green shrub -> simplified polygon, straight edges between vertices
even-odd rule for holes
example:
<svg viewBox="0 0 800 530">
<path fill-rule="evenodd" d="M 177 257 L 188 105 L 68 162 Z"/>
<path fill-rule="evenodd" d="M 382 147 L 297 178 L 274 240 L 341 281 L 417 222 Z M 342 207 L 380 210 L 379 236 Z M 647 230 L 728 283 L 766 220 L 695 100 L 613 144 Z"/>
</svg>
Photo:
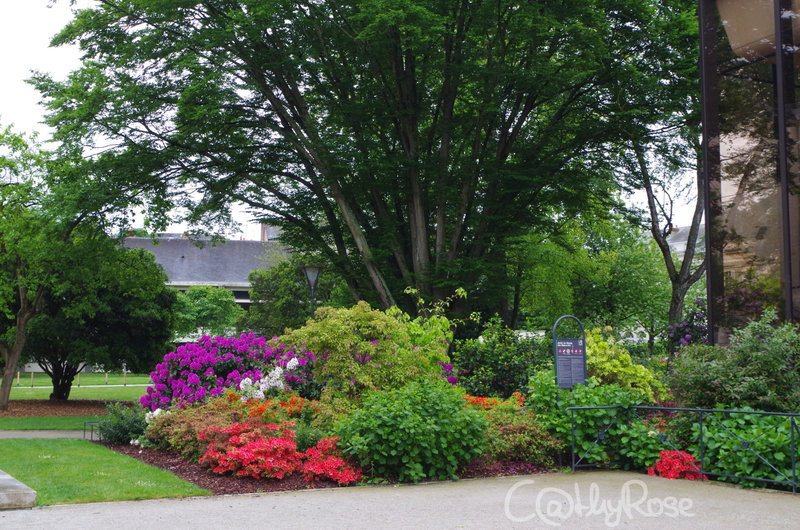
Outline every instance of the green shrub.
<svg viewBox="0 0 800 530">
<path fill-rule="evenodd" d="M 481 396 L 497 396 L 506 398 L 516 391 L 524 392 L 529 375 L 536 369 L 542 366 L 552 359 L 551 341 L 539 338 L 522 338 L 513 330 L 504 326 L 499 317 L 494 317 L 488 323 L 486 328 L 480 338 L 458 341 L 454 343 L 451 356 L 458 374 L 458 382 L 470 395 Z"/>
<path fill-rule="evenodd" d="M 792 479 L 792 441 L 790 419 L 782 416 L 720 413 L 706 416 L 703 426 L 703 436 L 704 454 L 703 467 L 704 471 L 732 475 L 738 475 L 770 480 L 787 481 Z M 694 455 L 700 456 L 700 425 L 696 423 L 692 426 L 693 442 L 691 448 Z M 736 478 L 722 477 L 718 480 L 734 482 L 747 486 L 765 485 L 765 483 Z M 762 458 L 774 466 L 783 476 L 771 468 Z"/>
<path fill-rule="evenodd" d="M 796 326 L 789 323 L 775 325 L 777 318 L 773 309 L 767 309 L 759 321 L 753 321 L 743 328 L 732 333 L 730 348 L 694 345 L 682 348 L 673 363 L 668 377 L 676 398 L 685 406 L 700 408 L 713 408 L 718 404 L 736 408 L 747 407 L 767 411 L 796 411 L 800 405 L 800 374 L 798 367 L 800 352 L 800 335 Z"/>
<path fill-rule="evenodd" d="M 317 353 L 313 374 L 314 381 L 324 387 L 320 400 L 325 401 L 338 397 L 352 399 L 366 390 L 381 389 L 395 389 L 422 376 L 439 377 L 441 370 L 439 362 L 447 362 L 447 321 L 441 317 L 428 321 L 412 320 L 397 310 L 386 312 L 371 309 L 367 303 L 362 301 L 350 309 L 320 308 L 315 312 L 315 319 L 279 339 L 284 344 L 304 344 L 306 348 Z"/>
<path fill-rule="evenodd" d="M 125 404 L 117 403 L 107 403 L 107 415 L 100 419 L 97 426 L 101 439 L 111 444 L 128 444 L 132 439 L 136 439 L 144 432 L 146 425 L 143 411 L 137 407 Z"/>
<path fill-rule="evenodd" d="M 323 431 L 304 422 L 301 421 L 296 423 L 294 427 L 297 450 L 302 453 L 311 448 L 317 445 L 320 440 L 325 437 L 325 433 Z"/>
<path fill-rule="evenodd" d="M 556 457 L 563 447 L 562 442 L 550 436 L 536 420 L 533 414 L 523 409 L 515 403 L 507 402 L 497 406 L 487 413 L 488 424 L 486 434 L 487 442 L 484 457 L 493 462 L 512 461 L 527 462 L 539 467 L 552 467 Z"/>
<path fill-rule="evenodd" d="M 191 404 L 183 409 L 174 408 L 168 413 L 158 415 L 152 419 L 145 432 L 146 438 L 156 447 L 162 450 L 175 451 L 188 458 L 198 459 L 206 450 L 209 442 L 200 440 L 196 437 L 199 432 L 215 428 L 221 429 L 243 420 L 243 412 L 231 407 L 226 396 L 209 399 L 204 403 Z"/>
<path fill-rule="evenodd" d="M 486 421 L 478 412 L 465 407 L 463 391 L 439 379 L 431 381 L 418 381 L 392 391 L 374 392 L 365 399 L 363 406 L 338 424 L 336 430 L 345 453 L 358 459 L 363 467 L 379 477 L 396 477 L 401 481 L 416 482 L 425 477 L 444 479 L 454 478 L 459 464 L 467 462 L 480 454 L 483 448 Z"/>
<path fill-rule="evenodd" d="M 640 393 L 649 400 L 666 397 L 668 391 L 652 371 L 641 365 L 635 364 L 627 351 L 613 336 L 598 329 L 593 329 L 586 334 L 587 362 L 588 377 L 594 377 L 601 383 L 613 383 L 624 389 L 629 389 Z"/>
<path fill-rule="evenodd" d="M 571 442 L 572 431 L 571 424 L 571 414 L 564 410 L 570 407 L 623 407 L 619 408 L 574 411 L 576 449 L 581 457 L 588 450 L 586 457 L 592 462 L 608 462 L 616 460 L 621 457 L 619 453 L 619 441 L 622 428 L 627 424 L 627 413 L 624 407 L 640 405 L 647 401 L 644 395 L 636 389 L 621 388 L 617 383 L 601 384 L 594 378 L 590 378 L 587 385 L 578 385 L 570 390 L 559 390 L 559 403 L 556 409 L 556 388 L 553 369 L 537 371 L 530 379 L 527 406 L 536 416 L 537 421 L 544 426 L 547 431 L 568 447 Z M 600 433 L 604 433 L 602 443 L 595 442 Z"/>
<path fill-rule="evenodd" d="M 628 424 L 621 425 L 617 435 L 619 442 L 617 446 L 618 452 L 632 469 L 645 470 L 659 460 L 661 451 L 673 449 L 666 441 L 667 431 L 658 424 L 652 424 L 659 420 L 655 417 L 650 419 L 638 419 Z"/>
</svg>

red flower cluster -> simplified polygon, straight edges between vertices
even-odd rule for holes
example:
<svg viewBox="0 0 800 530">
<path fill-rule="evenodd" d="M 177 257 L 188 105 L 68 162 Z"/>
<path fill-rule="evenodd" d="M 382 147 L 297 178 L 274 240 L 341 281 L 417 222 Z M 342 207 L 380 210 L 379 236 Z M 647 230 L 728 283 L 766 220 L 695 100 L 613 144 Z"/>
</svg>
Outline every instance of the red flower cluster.
<svg viewBox="0 0 800 530">
<path fill-rule="evenodd" d="M 302 472 L 306 481 L 313 482 L 325 477 L 332 479 L 341 485 L 349 484 L 357 481 L 361 478 L 361 469 L 348 464 L 337 447 L 338 438 L 322 438 L 315 447 L 309 449 L 304 453 L 297 451 L 293 428 L 294 422 L 283 421 L 281 424 L 235 423 L 225 428 L 212 428 L 197 434 L 200 440 L 210 440 L 209 448 L 199 460 L 201 464 L 206 464 L 216 473 L 232 472 L 237 475 L 258 478 L 276 478 L 281 479 L 297 471 Z"/>
<path fill-rule="evenodd" d="M 648 422 L 648 418 L 643 419 L 644 423 L 660 432 L 666 432 L 666 426 L 664 418 L 660 416 L 652 416 Z"/>
<path fill-rule="evenodd" d="M 467 406 L 472 406 L 483 410 L 490 411 L 496 406 L 514 401 L 518 405 L 523 407 L 525 399 L 519 392 L 514 392 L 508 400 L 503 401 L 498 398 L 490 397 L 492 398 L 471 396 L 466 393 L 464 397 L 467 402 Z"/>
<path fill-rule="evenodd" d="M 240 476 L 284 478 L 298 469 L 303 455 L 297 451 L 291 423 L 283 422 L 280 426 L 275 424 L 262 425 L 249 423 L 236 423 L 224 429 L 214 428 L 199 433 L 197 438 L 213 440 L 199 462 L 210 466 L 215 473 L 233 472 Z M 221 441 L 226 437 L 227 441 Z"/>
<path fill-rule="evenodd" d="M 321 478 L 326 477 L 331 479 L 342 485 L 356 482 L 362 478 L 361 470 L 351 465 L 345 461 L 343 455 L 337 446 L 338 437 L 322 438 L 315 447 L 308 449 L 305 453 L 305 460 L 300 471 L 304 474 L 304 479 L 308 482 L 315 482 Z"/>
<path fill-rule="evenodd" d="M 648 468 L 648 474 L 652 476 L 659 476 L 671 479 L 678 478 L 685 478 L 689 480 L 709 480 L 706 476 L 700 472 L 699 466 L 692 455 L 682 451 L 670 451 L 662 450 L 660 453 L 660 460 L 656 462 L 654 467 Z"/>
<path fill-rule="evenodd" d="M 313 408 L 315 411 L 318 407 L 318 402 L 307 400 L 298 396 L 292 396 L 288 399 L 268 399 L 264 400 L 252 399 L 246 402 L 242 402 L 240 395 L 232 391 L 228 391 L 226 396 L 228 404 L 232 407 L 241 410 L 244 415 L 254 418 L 260 418 L 263 420 L 275 422 L 279 421 L 283 418 L 299 418 L 304 408 Z"/>
</svg>

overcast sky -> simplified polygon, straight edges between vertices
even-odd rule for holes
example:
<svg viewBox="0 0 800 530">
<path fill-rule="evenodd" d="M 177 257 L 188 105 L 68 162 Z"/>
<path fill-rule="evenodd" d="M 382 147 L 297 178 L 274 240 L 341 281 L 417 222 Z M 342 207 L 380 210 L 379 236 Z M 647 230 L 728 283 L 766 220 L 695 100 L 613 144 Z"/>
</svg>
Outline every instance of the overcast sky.
<svg viewBox="0 0 800 530">
<path fill-rule="evenodd" d="M 49 46 L 51 39 L 72 19 L 72 9 L 89 7 L 95 3 L 91 0 L 78 0 L 73 7 L 68 0 L 0 0 L 0 89 L 0 126 L 12 125 L 15 131 L 29 134 L 37 131 L 42 141 L 50 139 L 51 129 L 42 123 L 44 110 L 38 103 L 40 98 L 38 92 L 24 81 L 31 77 L 32 71 L 39 71 L 48 73 L 58 80 L 64 79 L 69 72 L 80 67 L 80 50 L 75 46 L 62 46 L 55 48 Z M 253 223 L 247 223 L 243 228 L 243 234 L 232 236 L 237 239 L 243 235 L 250 239 L 260 238 L 260 226 Z M 247 221 L 248 215 L 242 214 L 237 216 L 241 222 Z M 177 231 L 185 229 L 180 226 L 174 226 L 169 229 Z"/>
<path fill-rule="evenodd" d="M 49 7 L 51 0 L 0 0 L 0 87 L 0 122 L 3 126 L 13 124 L 16 131 L 30 133 L 38 130 L 43 140 L 50 135 L 49 129 L 41 123 L 43 110 L 38 104 L 39 98 L 38 92 L 25 82 L 33 70 L 51 73 L 56 79 L 63 79 L 69 71 L 79 66 L 79 50 L 72 46 L 49 48 L 50 39 L 71 19 L 71 9 L 69 0 L 59 0 Z M 92 4 L 90 0 L 81 0 L 75 5 L 84 7 Z"/>
</svg>

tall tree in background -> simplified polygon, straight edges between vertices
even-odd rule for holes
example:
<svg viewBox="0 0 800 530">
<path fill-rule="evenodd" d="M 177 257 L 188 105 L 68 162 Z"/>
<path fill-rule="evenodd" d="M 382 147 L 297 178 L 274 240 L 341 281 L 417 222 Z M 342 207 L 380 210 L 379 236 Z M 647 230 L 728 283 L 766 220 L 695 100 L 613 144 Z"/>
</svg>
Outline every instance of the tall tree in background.
<svg viewBox="0 0 800 530">
<path fill-rule="evenodd" d="M 646 89 L 679 74 L 649 58 L 650 38 L 674 29 L 672 18 L 683 14 L 646 0 L 605 0 L 596 2 L 423 0 L 297 1 L 227 0 L 142 2 L 131 0 L 102 0 L 97 8 L 80 12 L 53 42 L 78 42 L 84 52 L 84 66 L 60 84 L 41 74 L 34 79 L 52 112 L 50 122 L 67 149 L 79 151 L 102 139 L 103 149 L 89 170 L 90 178 L 104 183 L 120 179 L 124 190 L 133 181 L 150 192 L 149 217 L 156 220 L 174 205 L 189 207 L 189 221 L 225 221 L 231 199 L 246 203 L 260 217 L 282 228 L 285 241 L 300 249 L 323 254 L 346 280 L 354 298 L 373 297 L 383 306 L 412 303 L 400 295 L 407 286 L 442 299 L 460 286 L 482 293 L 468 299 L 494 311 L 508 306 L 506 257 L 509 239 L 535 228 L 546 231 L 550 225 L 586 209 L 609 209 L 615 186 L 610 157 L 604 146 L 623 138 L 630 111 L 617 105 L 643 90 L 640 80 L 649 79 Z M 187 189 L 198 193 L 176 196 L 171 192 Z"/>
<path fill-rule="evenodd" d="M 88 365 L 100 365 L 105 371 L 126 369 L 136 372 L 149 372 L 164 354 L 172 337 L 172 309 L 176 299 L 176 290 L 166 286 L 167 276 L 156 262 L 153 254 L 142 249 L 126 249 L 110 238 L 106 238 L 106 246 L 101 258 L 90 268 L 83 267 L 83 276 L 56 295 L 48 294 L 44 297 L 42 313 L 32 321 L 23 356 L 35 362 L 50 376 L 53 386 L 52 400 L 68 400 L 74 377 Z"/>
<path fill-rule="evenodd" d="M 693 9 L 696 4 L 693 0 L 663 0 L 659 7 L 673 26 L 669 30 L 652 36 L 642 53 L 651 59 L 654 68 L 661 68 L 666 77 L 660 80 L 652 76 L 642 77 L 637 83 L 639 90 L 632 93 L 630 98 L 616 102 L 617 112 L 628 114 L 630 123 L 620 141 L 616 144 L 621 182 L 627 189 L 644 191 L 648 204 L 643 218 L 660 252 L 671 286 L 671 297 L 669 303 L 669 323 L 681 322 L 683 315 L 684 299 L 691 288 L 705 273 L 705 262 L 697 251 L 701 236 L 704 200 L 699 163 L 700 158 L 699 47 L 697 18 Z M 692 216 L 687 226 L 681 227 L 688 233 L 685 250 L 682 255 L 670 245 L 670 237 L 676 228 L 675 206 L 680 196 L 695 196 Z"/>
<path fill-rule="evenodd" d="M 316 263 L 320 260 L 295 255 L 289 260 L 280 261 L 267 269 L 259 269 L 252 271 L 249 277 L 251 306 L 238 325 L 244 329 L 269 337 L 283 334 L 287 328 L 293 329 L 301 327 L 310 317 L 310 287 L 301 266 L 305 263 Z M 320 275 L 315 294 L 315 306 L 320 307 L 326 305 L 334 307 L 350 307 L 354 303 L 341 279 L 324 270 Z"/>
</svg>

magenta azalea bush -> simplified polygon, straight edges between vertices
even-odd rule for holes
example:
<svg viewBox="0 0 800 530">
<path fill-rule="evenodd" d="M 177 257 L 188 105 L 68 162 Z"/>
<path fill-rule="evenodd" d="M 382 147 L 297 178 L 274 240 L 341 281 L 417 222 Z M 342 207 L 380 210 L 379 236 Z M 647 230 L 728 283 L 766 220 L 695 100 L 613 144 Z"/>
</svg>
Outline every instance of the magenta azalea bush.
<svg viewBox="0 0 800 530">
<path fill-rule="evenodd" d="M 308 393 L 314 392 L 311 372 L 315 359 L 315 354 L 293 346 L 268 344 L 266 338 L 243 334 L 238 338 L 202 337 L 199 342 L 180 346 L 176 351 L 168 353 L 151 374 L 152 385 L 148 387 L 145 395 L 139 399 L 142 407 L 151 411 L 179 407 L 214 396 L 222 394 L 227 387 L 237 389 L 244 378 L 257 382 L 277 366 L 285 368 L 290 359 L 297 358 L 296 369 L 283 371 L 284 381 L 289 388 L 302 388 Z"/>
</svg>

